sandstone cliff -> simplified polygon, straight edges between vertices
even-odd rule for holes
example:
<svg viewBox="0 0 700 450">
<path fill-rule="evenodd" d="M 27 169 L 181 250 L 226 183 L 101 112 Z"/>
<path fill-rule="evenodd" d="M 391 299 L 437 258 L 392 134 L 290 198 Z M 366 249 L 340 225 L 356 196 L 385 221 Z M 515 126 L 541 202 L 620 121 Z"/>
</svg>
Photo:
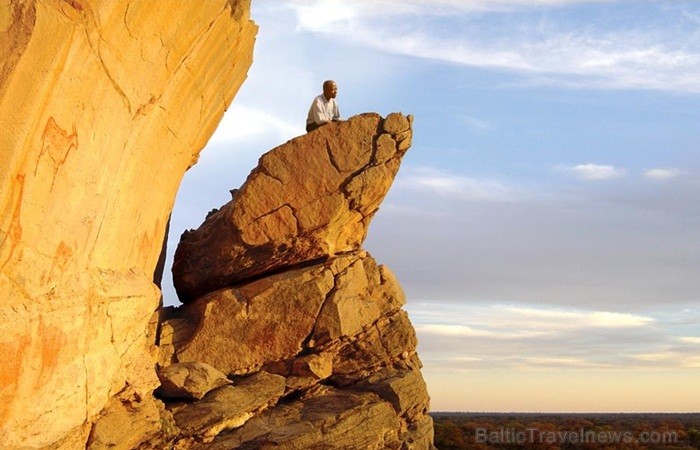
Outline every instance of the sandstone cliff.
<svg viewBox="0 0 700 450">
<path fill-rule="evenodd" d="M 199 229 L 184 233 L 176 254 L 173 271 L 176 283 L 187 302 L 162 323 L 160 338 L 160 375 L 164 388 L 159 391 L 173 417 L 166 440 L 180 448 L 208 449 L 263 448 L 307 449 L 432 449 L 432 421 L 427 414 L 429 398 L 420 371 L 414 331 L 402 308 L 406 298 L 393 273 L 360 248 L 371 219 L 388 190 L 411 140 L 411 118 L 391 113 L 385 120 L 375 114 L 364 114 L 340 123 L 333 123 L 277 147 L 265 155 L 230 202 L 208 216 Z"/>
<path fill-rule="evenodd" d="M 178 2 L 147 0 L 9 0 L 0 3 L 0 304 L 0 449 L 46 447 L 83 448 L 96 416 L 138 416 L 146 418 L 141 424 L 159 423 L 159 410 L 150 393 L 159 384 L 155 374 L 155 325 L 160 293 L 152 281 L 168 219 L 183 172 L 193 164 L 245 77 L 251 63 L 256 27 L 249 19 L 249 0 L 183 0 Z M 151 425 L 131 431 L 133 435 L 154 433 Z M 106 429 L 104 423 L 92 431 Z"/>
</svg>

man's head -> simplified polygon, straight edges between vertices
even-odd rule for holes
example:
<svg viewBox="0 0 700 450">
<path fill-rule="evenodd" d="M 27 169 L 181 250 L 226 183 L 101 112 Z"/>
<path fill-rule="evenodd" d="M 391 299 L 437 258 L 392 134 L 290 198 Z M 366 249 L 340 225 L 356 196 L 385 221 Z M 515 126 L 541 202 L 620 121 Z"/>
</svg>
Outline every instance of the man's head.
<svg viewBox="0 0 700 450">
<path fill-rule="evenodd" d="M 336 83 L 332 80 L 326 80 L 323 84 L 323 94 L 327 101 L 328 100 L 329 100 L 336 97 L 337 93 L 337 87 Z"/>
</svg>

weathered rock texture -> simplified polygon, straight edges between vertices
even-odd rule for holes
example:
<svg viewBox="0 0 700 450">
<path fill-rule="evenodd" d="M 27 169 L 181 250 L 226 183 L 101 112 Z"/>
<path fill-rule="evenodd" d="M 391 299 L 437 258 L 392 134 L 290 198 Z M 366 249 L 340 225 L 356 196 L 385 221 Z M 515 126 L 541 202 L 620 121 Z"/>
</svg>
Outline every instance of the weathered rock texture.
<svg viewBox="0 0 700 450">
<path fill-rule="evenodd" d="M 187 302 L 219 288 L 226 287 L 245 279 L 292 265 L 359 249 L 366 235 L 368 224 L 388 190 L 399 167 L 401 157 L 411 144 L 410 119 L 400 114 L 390 114 L 385 121 L 376 114 L 362 114 L 344 122 L 322 127 L 316 131 L 289 141 L 264 155 L 243 186 L 234 195 L 234 199 L 208 218 L 198 229 L 184 234 L 176 252 L 173 270 L 175 286 L 182 301 Z"/>
<path fill-rule="evenodd" d="M 222 372 L 207 364 L 194 361 L 196 362 L 189 362 L 172 364 L 165 367 L 158 371 L 158 377 L 160 382 L 160 386 L 157 391 L 160 396 L 171 399 L 199 400 L 212 390 L 231 383 Z"/>
<path fill-rule="evenodd" d="M 411 138 L 411 118 L 395 113 L 384 119 L 375 114 L 365 114 L 341 123 L 328 125 L 267 152 L 232 201 L 210 216 L 197 231 L 185 233 L 178 249 L 174 273 L 182 294 L 190 301 L 162 323 L 160 365 L 206 363 L 228 375 L 236 384 L 212 391 L 197 403 L 166 402 L 180 431 L 169 438 L 178 448 L 211 449 L 432 449 L 432 421 L 427 414 L 429 400 L 416 351 L 416 336 L 403 307 L 406 298 L 393 273 L 360 248 L 370 221 L 393 180 Z"/>
<path fill-rule="evenodd" d="M 183 172 L 193 164 L 244 79 L 251 62 L 256 27 L 249 19 L 249 0 L 181 0 L 177 2 L 149 0 L 12 0 L 0 2 L 0 251 L 0 429 L 0 448 L 83 448 L 89 436 L 92 448 L 101 448 L 119 436 L 119 418 L 135 414 L 146 416 L 145 425 L 159 419 L 150 392 L 156 387 L 154 333 L 160 292 L 151 282 L 163 241 L 164 230 Z M 144 425 L 142 436 L 149 437 L 153 430 Z M 101 426 L 89 426 L 99 414 Z M 114 448 L 132 448 L 130 442 Z"/>
</svg>

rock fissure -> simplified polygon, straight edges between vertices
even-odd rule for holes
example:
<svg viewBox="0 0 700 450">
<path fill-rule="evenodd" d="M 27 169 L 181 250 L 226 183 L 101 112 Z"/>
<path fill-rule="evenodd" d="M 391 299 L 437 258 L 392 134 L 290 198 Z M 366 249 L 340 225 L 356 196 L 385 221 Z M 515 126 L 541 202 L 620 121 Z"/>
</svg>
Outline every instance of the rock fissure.
<svg viewBox="0 0 700 450">
<path fill-rule="evenodd" d="M 267 217 L 274 216 L 274 215 L 279 213 L 279 211 L 286 207 L 290 209 L 291 212 L 292 210 L 292 214 L 294 217 L 294 209 L 293 209 L 291 204 L 287 203 L 285 203 L 271 211 L 267 212 L 260 216 L 251 219 L 251 221 L 247 224 L 249 225 L 258 222 Z M 271 239 L 269 240 L 273 240 L 275 239 Z"/>
<path fill-rule="evenodd" d="M 98 33 L 98 39 L 97 50 L 96 48 L 95 53 L 102 67 L 104 75 L 106 75 L 112 86 L 124 103 L 127 110 L 133 114 L 131 103 L 131 101 L 125 92 L 116 80 L 104 59 L 101 49 L 101 43 L 106 42 Z"/>
<path fill-rule="evenodd" d="M 339 274 L 334 274 L 333 279 L 333 285 L 330 290 L 326 293 L 322 302 L 321 303 L 313 323 L 313 327 L 309 333 L 302 342 L 302 349 L 292 359 L 299 357 L 311 352 L 312 343 L 313 339 L 317 332 L 316 327 L 320 318 L 324 311 L 325 306 L 329 303 L 335 293 L 338 289 L 338 280 Z"/>
<path fill-rule="evenodd" d="M 124 27 L 126 30 L 130 38 L 134 39 L 135 37 L 128 23 L 128 19 L 127 17 L 132 4 L 131 2 L 128 2 L 126 7 L 125 8 L 123 16 L 123 21 Z"/>
<path fill-rule="evenodd" d="M 285 183 L 282 179 L 275 175 L 269 170 L 265 167 L 264 162 L 262 165 L 261 163 L 257 169 L 258 170 L 263 174 L 277 181 L 284 187 Z"/>
<path fill-rule="evenodd" d="M 326 153 L 328 157 L 328 159 L 331 165 L 335 170 L 337 174 L 341 174 L 344 172 L 336 161 L 331 147 L 331 143 L 327 140 L 325 145 L 326 151 Z"/>
</svg>

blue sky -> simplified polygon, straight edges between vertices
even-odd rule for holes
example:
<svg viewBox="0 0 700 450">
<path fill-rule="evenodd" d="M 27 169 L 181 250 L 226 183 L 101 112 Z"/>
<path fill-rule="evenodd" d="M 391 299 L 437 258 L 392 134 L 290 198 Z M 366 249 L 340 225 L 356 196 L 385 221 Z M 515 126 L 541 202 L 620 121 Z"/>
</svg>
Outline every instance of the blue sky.
<svg viewBox="0 0 700 450">
<path fill-rule="evenodd" d="M 408 294 L 407 309 L 416 328 L 433 410 L 506 411 L 697 411 L 700 404 L 700 277 L 696 276 L 700 261 L 700 126 L 700 1 L 577 1 L 571 0 L 301 1 L 253 0 L 252 18 L 260 25 L 253 64 L 247 79 L 196 166 L 186 174 L 174 209 L 169 242 L 170 258 L 183 229 L 198 227 L 207 211 L 229 201 L 228 190 L 239 186 L 264 152 L 302 132 L 307 108 L 327 77 L 338 81 L 340 112 L 345 117 L 368 111 L 414 114 L 414 143 L 388 196 L 370 228 L 366 249 L 395 272 Z M 177 303 L 166 276 L 165 304 Z"/>
</svg>

